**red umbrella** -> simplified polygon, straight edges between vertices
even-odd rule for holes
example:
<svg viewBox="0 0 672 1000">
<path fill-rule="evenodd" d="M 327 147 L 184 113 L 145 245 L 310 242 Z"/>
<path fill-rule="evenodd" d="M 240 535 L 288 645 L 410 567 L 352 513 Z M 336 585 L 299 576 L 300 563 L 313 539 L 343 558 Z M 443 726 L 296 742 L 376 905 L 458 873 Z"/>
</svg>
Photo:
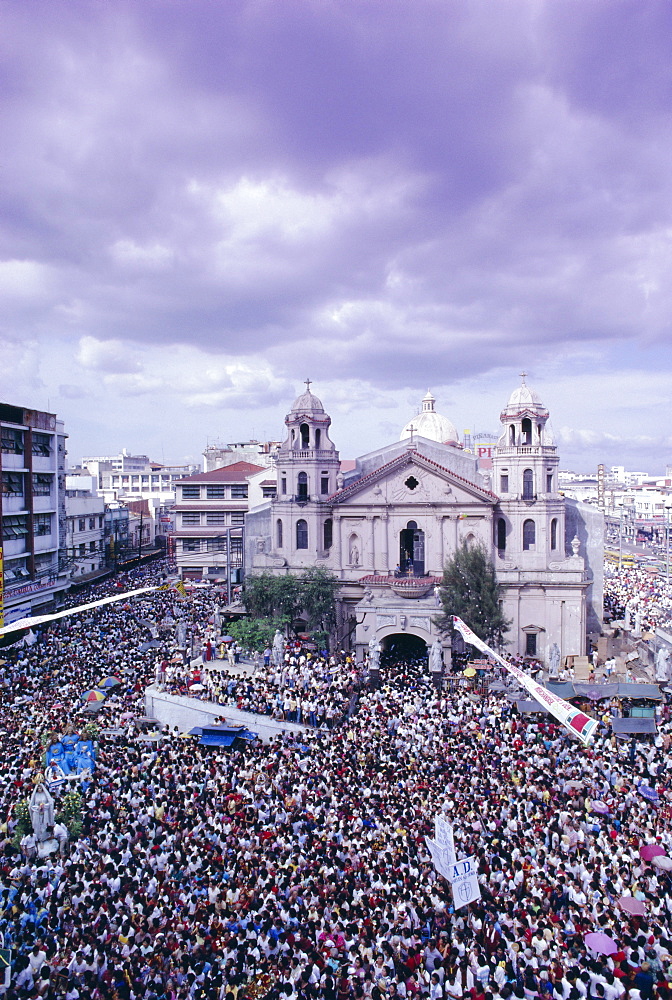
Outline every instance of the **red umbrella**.
<svg viewBox="0 0 672 1000">
<path fill-rule="evenodd" d="M 608 955 L 618 952 L 618 946 L 614 940 L 606 934 L 602 932 L 592 932 L 585 935 L 584 940 L 589 949 L 593 952 Z"/>
<path fill-rule="evenodd" d="M 664 856 L 668 852 L 657 844 L 646 844 L 640 848 L 639 851 L 640 856 L 643 860 L 650 861 L 657 856 Z"/>
<path fill-rule="evenodd" d="M 645 905 L 642 901 L 631 896 L 622 896 L 617 901 L 618 906 L 625 912 L 632 915 L 645 916 L 647 911 Z"/>
</svg>

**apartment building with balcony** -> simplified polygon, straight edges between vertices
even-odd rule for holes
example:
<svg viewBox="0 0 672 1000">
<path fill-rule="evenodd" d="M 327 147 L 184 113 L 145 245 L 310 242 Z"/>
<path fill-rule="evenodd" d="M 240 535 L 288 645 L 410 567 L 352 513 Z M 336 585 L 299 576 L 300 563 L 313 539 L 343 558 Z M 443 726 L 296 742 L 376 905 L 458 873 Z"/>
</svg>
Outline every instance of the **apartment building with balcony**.
<svg viewBox="0 0 672 1000">
<path fill-rule="evenodd" d="M 1 459 L 0 528 L 2 540 L 2 561 L 0 609 L 5 624 L 35 614 L 46 613 L 59 605 L 69 585 L 69 576 L 66 563 L 66 525 L 65 492 L 66 439 L 63 423 L 55 414 L 0 402 L 0 455 Z"/>
<path fill-rule="evenodd" d="M 216 582 L 240 582 L 243 565 L 243 536 L 245 517 L 250 503 L 250 479 L 270 471 L 261 466 L 241 461 L 221 468 L 189 476 L 176 483 L 177 491 L 175 541 L 175 553 L 178 572 L 183 579 L 204 579 Z"/>
</svg>

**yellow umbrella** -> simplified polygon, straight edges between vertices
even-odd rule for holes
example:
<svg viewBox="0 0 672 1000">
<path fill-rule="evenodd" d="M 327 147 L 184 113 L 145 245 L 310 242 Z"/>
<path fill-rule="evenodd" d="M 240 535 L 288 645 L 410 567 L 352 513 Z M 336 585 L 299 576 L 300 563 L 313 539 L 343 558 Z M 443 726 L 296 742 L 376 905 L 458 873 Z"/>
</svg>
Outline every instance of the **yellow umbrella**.
<svg viewBox="0 0 672 1000">
<path fill-rule="evenodd" d="M 468 677 L 472 677 L 476 675 L 476 671 L 473 667 L 468 667 L 463 672 L 464 676 Z"/>
</svg>

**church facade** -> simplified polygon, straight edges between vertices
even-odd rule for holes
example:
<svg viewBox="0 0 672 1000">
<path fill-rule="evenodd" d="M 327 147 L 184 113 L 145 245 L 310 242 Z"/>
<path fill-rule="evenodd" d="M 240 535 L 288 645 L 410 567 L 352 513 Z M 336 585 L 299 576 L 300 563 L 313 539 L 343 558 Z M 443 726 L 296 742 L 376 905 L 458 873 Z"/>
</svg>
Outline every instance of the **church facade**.
<svg viewBox="0 0 672 1000">
<path fill-rule="evenodd" d="M 400 440 L 357 459 L 354 468 L 342 473 L 339 454 L 330 436 L 331 419 L 310 387 L 295 400 L 285 420 L 286 437 L 276 456 L 277 498 L 251 510 L 246 517 L 246 572 L 296 573 L 309 566 L 324 566 L 340 579 L 338 643 L 356 647 L 360 660 L 373 642 L 384 648 L 394 643 L 421 651 L 441 639 L 447 661 L 449 640 L 439 635 L 433 621 L 439 610 L 438 590 L 444 565 L 462 541 L 482 543 L 491 556 L 504 594 L 504 612 L 511 621 L 506 650 L 510 654 L 534 656 L 548 663 L 554 644 L 562 656 L 585 653 L 588 632 L 598 632 L 601 620 L 601 528 L 594 511 L 566 500 L 557 489 L 558 455 L 542 400 L 523 380 L 501 412 L 501 435 L 493 454 L 491 470 L 479 471 L 477 458 L 460 447 L 453 424 L 436 412 L 431 392 L 422 401 L 422 410 L 402 431 Z"/>
</svg>

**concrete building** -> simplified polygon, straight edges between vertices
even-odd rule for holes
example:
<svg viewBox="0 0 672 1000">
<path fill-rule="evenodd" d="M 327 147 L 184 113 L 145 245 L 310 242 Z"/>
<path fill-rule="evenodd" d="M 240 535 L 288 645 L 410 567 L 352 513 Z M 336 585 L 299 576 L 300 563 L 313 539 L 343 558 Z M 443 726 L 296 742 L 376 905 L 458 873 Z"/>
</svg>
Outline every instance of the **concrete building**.
<svg viewBox="0 0 672 1000">
<path fill-rule="evenodd" d="M 509 652 L 547 659 L 555 643 L 563 655 L 586 653 L 587 633 L 598 630 L 602 612 L 601 573 L 602 536 L 600 511 L 592 511 L 589 525 L 584 504 L 573 504 L 571 514 L 557 486 L 558 455 L 543 402 L 524 382 L 512 394 L 500 416 L 500 436 L 491 454 L 492 471 L 479 471 L 477 457 L 454 443 L 454 424 L 436 414 L 431 393 L 423 401 L 423 431 L 436 437 L 420 436 L 413 421 L 403 429 L 401 440 L 356 459 L 354 469 L 344 472 L 330 433 L 331 419 L 310 387 L 296 399 L 285 420 L 287 435 L 277 454 L 277 498 L 257 505 L 246 517 L 246 572 L 293 573 L 313 565 L 328 567 L 340 580 L 338 642 L 355 644 L 361 656 L 372 640 L 421 652 L 438 637 L 433 620 L 437 613 L 436 591 L 444 566 L 461 542 L 481 541 L 491 556 L 504 591 L 504 612 L 513 621 L 508 637 Z"/>
<path fill-rule="evenodd" d="M 203 453 L 204 464 L 203 471 L 207 472 L 243 461 L 265 467 L 270 466 L 281 443 L 272 441 L 262 442 L 253 439 L 248 441 L 229 443 L 225 445 L 214 443 L 207 446 Z"/>
<path fill-rule="evenodd" d="M 57 607 L 69 585 L 66 563 L 66 522 L 65 497 L 66 433 L 56 414 L 0 403 L 0 419 L 2 486 L 0 497 L 0 518 L 3 564 L 0 574 L 3 589 L 0 595 L 0 611 L 6 623 L 34 614 L 45 613 Z"/>
<path fill-rule="evenodd" d="M 188 579 L 206 579 L 239 583 L 242 575 L 243 557 L 243 528 L 249 504 L 250 477 L 261 474 L 268 475 L 268 470 L 248 462 L 238 462 L 221 468 L 189 476 L 177 483 L 178 501 L 176 505 L 175 554 L 178 571 L 181 577 Z"/>
<path fill-rule="evenodd" d="M 160 504 L 167 504 L 175 500 L 175 482 L 199 470 L 197 466 L 188 464 L 178 465 L 165 465 L 152 461 L 145 455 L 129 455 L 125 449 L 116 456 L 90 457 L 82 459 L 82 469 L 97 477 L 99 490 L 108 502 L 126 499 L 155 499 Z"/>
<path fill-rule="evenodd" d="M 105 504 L 103 498 L 86 490 L 66 489 L 65 505 L 66 509 L 66 548 L 67 568 L 71 577 L 81 582 L 93 578 L 106 570 L 105 537 Z"/>
</svg>

